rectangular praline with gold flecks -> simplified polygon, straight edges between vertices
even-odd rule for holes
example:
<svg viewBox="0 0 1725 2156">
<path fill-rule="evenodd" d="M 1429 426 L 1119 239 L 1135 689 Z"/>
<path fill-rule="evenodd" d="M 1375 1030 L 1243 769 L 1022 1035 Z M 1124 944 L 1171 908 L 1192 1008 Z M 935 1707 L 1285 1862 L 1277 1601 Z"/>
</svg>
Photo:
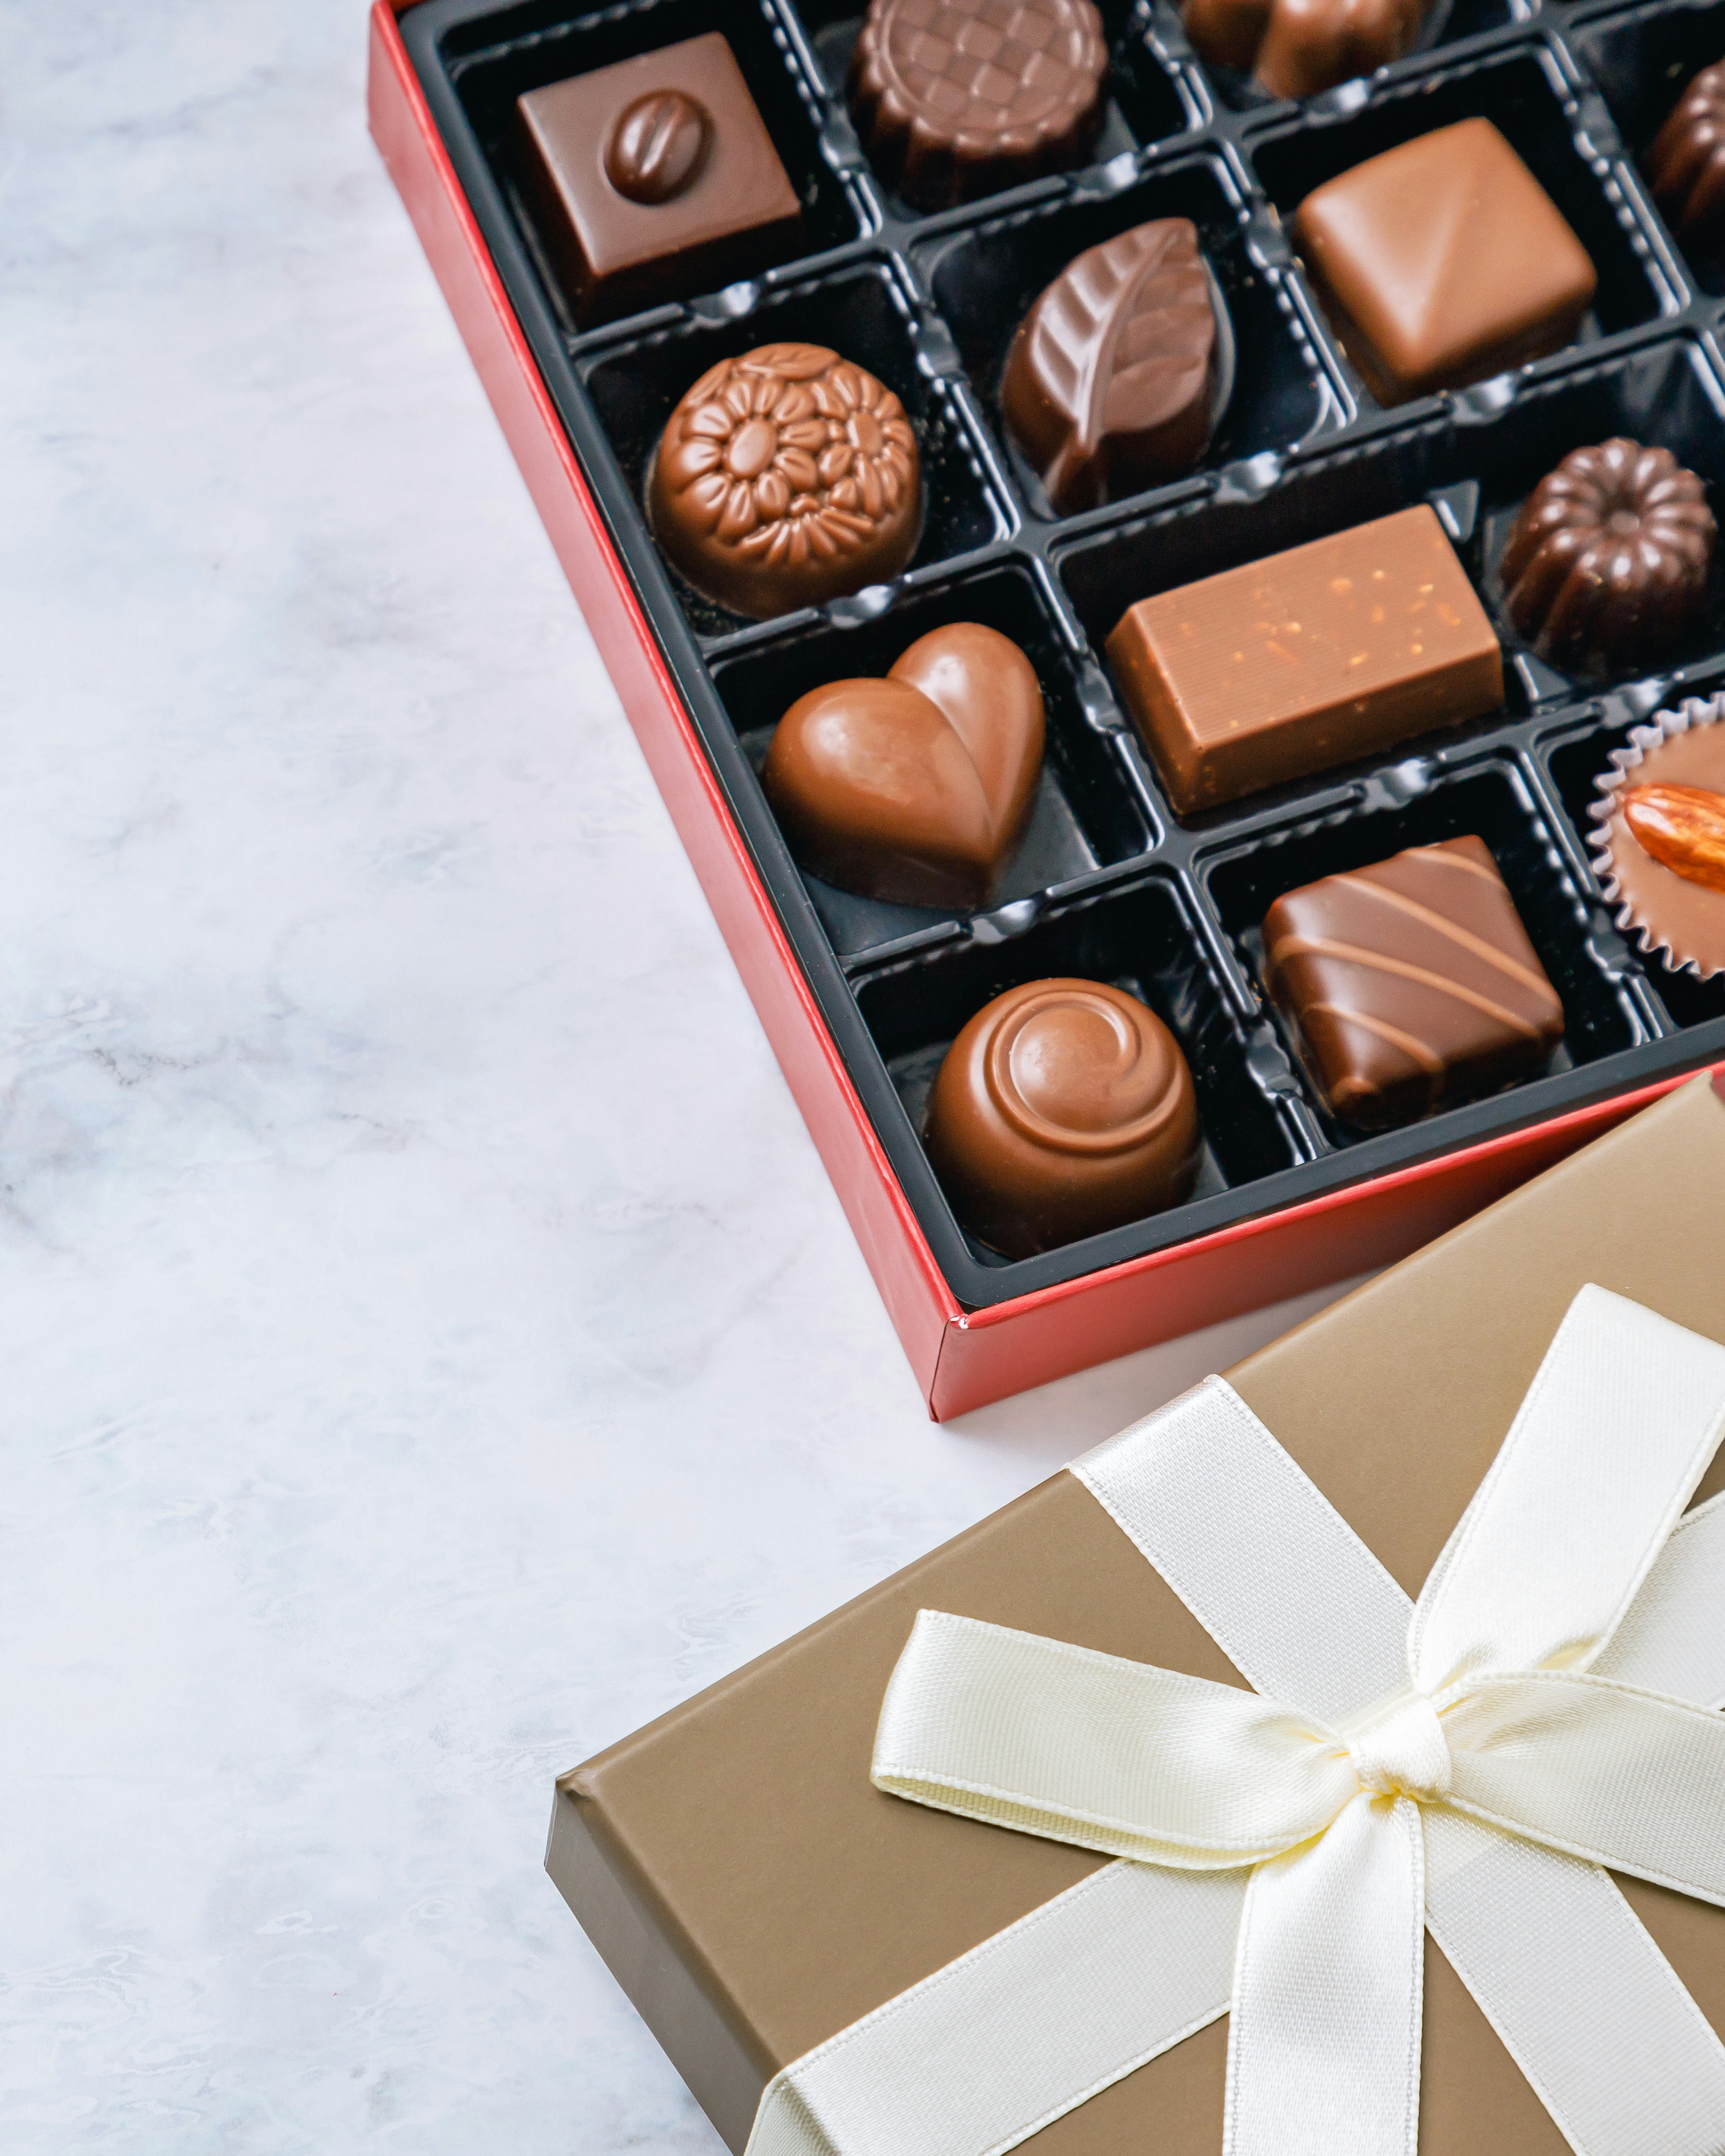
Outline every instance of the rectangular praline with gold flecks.
<svg viewBox="0 0 1725 2156">
<path fill-rule="evenodd" d="M 1332 875 L 1283 895 L 1263 921 L 1265 986 L 1297 1033 L 1308 1068 L 1338 1121 L 1366 1130 L 1393 1127 L 1530 1075 L 1545 1065 L 1565 1028 L 1562 1003 L 1542 966 L 1490 850 L 1478 837 L 1466 836 L 1407 850 L 1358 870 Z"/>
</svg>

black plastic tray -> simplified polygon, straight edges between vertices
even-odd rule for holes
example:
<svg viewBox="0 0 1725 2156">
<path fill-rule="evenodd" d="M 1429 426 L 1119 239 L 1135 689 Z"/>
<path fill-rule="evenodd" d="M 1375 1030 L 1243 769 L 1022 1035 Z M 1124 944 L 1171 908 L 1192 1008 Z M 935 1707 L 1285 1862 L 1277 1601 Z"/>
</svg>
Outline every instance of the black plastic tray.
<svg viewBox="0 0 1725 2156">
<path fill-rule="evenodd" d="M 1498 607 L 1495 564 L 1518 503 L 1565 451 L 1618 432 L 1665 445 L 1702 476 L 1725 522 L 1725 273 L 1681 257 L 1634 164 L 1691 74 L 1725 53 L 1725 0 L 1588 8 L 1537 0 L 1440 0 L 1409 59 L 1301 105 L 1271 100 L 1194 59 L 1172 7 L 1101 0 L 1114 54 L 1107 120 L 1091 167 L 924 218 L 884 189 L 857 143 L 842 91 L 861 10 L 854 0 L 734 0 L 721 23 L 802 198 L 810 252 L 754 282 L 577 334 L 515 187 L 509 120 L 523 91 L 715 27 L 698 0 L 637 0 L 588 13 L 563 0 L 423 0 L 402 29 L 439 127 L 603 515 L 852 1078 L 955 1296 L 975 1308 L 1137 1256 L 1725 1056 L 1725 990 L 1634 955 L 1602 903 L 1584 844 L 1594 780 L 1635 722 L 1672 698 L 1725 686 L 1725 591 L 1683 662 L 1657 679 L 1601 685 L 1564 679 L 1521 646 Z M 1190 820 L 1175 818 L 1099 658 L 1106 633 L 1132 600 L 1425 499 L 1436 505 L 1503 636 L 1511 693 L 1497 717 Z M 1394 1132 L 1362 1137 L 1331 1120 L 1257 983 L 1258 923 L 1277 894 L 1325 873 L 1466 831 L 1490 844 L 1567 1012 L 1564 1042 L 1544 1075 Z M 1032 829 L 997 906 L 972 916 L 893 906 L 843 895 L 797 870 L 755 778 L 774 723 L 794 697 L 824 680 L 880 670 L 927 629 L 959 619 L 993 623 L 1029 651 L 1047 696 L 1050 747 Z M 1144 997 L 1174 1029 L 1193 1065 L 1207 1144 L 1203 1175 L 1186 1204 L 1035 1258 L 1007 1262 L 973 1243 L 954 1219 L 921 1146 L 918 1120 L 939 1057 L 965 1020 L 1005 986 L 1057 972 L 1116 981 Z M 919 432 L 929 510 L 917 556 L 893 585 L 758 625 L 696 595 L 658 555 L 640 507 L 646 460 L 676 398 L 715 360 L 785 337 L 828 344 L 875 372 L 901 397 Z M 1575 227 L 1600 272 L 1594 310 L 1566 351 L 1471 390 L 1380 409 L 1327 332 L 1281 223 L 1310 187 L 1393 143 L 1475 113 L 1496 121 Z M 1205 465 L 1183 480 L 1077 518 L 1059 520 L 1002 430 L 995 397 L 1010 331 L 1041 287 L 1081 249 L 1149 217 L 1192 217 L 1229 307 L 1240 357 L 1235 388 Z"/>
</svg>

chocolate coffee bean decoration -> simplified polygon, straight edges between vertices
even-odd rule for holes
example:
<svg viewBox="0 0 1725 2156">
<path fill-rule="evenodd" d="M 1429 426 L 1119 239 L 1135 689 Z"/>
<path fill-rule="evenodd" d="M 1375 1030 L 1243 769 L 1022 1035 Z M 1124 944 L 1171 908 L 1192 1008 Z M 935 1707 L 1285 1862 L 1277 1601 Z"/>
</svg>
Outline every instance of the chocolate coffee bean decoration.
<svg viewBox="0 0 1725 2156">
<path fill-rule="evenodd" d="M 841 680 L 807 693 L 788 709 L 775 732 L 762 774 L 763 786 L 798 865 L 840 888 L 896 903 L 969 909 L 986 903 L 1020 842 L 1033 805 L 1043 751 L 1045 716 L 1036 674 L 1022 652 L 1004 636 L 979 624 L 956 624 L 932 631 L 911 644 L 882 679 Z"/>
<path fill-rule="evenodd" d="M 1582 673 L 1604 675 L 1660 663 L 1679 648 L 1705 604 L 1717 530 L 1702 481 L 1666 450 L 1618 438 L 1570 453 L 1538 486 L 1520 514 L 1500 569 L 1509 613 L 1517 630 L 1553 664 Z"/>
<path fill-rule="evenodd" d="M 674 89 L 653 90 L 634 100 L 620 116 L 605 151 L 605 173 L 612 186 L 629 200 L 642 204 L 661 204 L 683 193 L 695 181 L 705 162 L 712 136 L 711 118 L 705 105 L 692 95 Z"/>
<path fill-rule="evenodd" d="M 1148 222 L 1083 252 L 1042 292 L 1014 336 L 1000 393 L 1005 422 L 1061 514 L 1071 514 L 1189 471 L 1204 454 L 1214 424 L 1217 369 L 1217 322 L 1195 228 L 1187 218 Z"/>
<path fill-rule="evenodd" d="M 1108 984 L 1060 977 L 1025 983 L 996 998 L 965 1025 L 942 1062 L 930 1096 L 925 1144 L 958 1218 L 981 1242 L 1009 1257 L 1024 1257 L 1161 1210 L 1189 1195 L 1199 1166 L 1200 1137 L 1191 1071 L 1168 1027 L 1137 998 Z"/>
<path fill-rule="evenodd" d="M 815 604 L 895 577 L 908 562 L 922 531 L 922 490 L 916 439 L 900 400 L 871 374 L 825 347 L 789 342 L 762 346 L 710 368 L 680 399 L 663 433 L 649 480 L 646 502 L 654 534 L 665 553 L 697 589 L 757 620 Z"/>
</svg>

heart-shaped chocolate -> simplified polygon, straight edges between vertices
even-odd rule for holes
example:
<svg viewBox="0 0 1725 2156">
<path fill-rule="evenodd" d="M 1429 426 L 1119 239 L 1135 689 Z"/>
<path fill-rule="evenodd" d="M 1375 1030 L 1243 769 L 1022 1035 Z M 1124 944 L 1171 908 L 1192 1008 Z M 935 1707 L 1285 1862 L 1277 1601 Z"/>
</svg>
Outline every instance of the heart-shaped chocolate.
<svg viewBox="0 0 1725 2156">
<path fill-rule="evenodd" d="M 1004 636 L 979 624 L 957 623 L 932 631 L 909 647 L 883 678 L 856 678 L 828 684 L 800 697 L 783 716 L 762 767 L 762 783 L 798 865 L 840 888 L 897 903 L 968 908 L 985 905 L 1022 838 L 1034 801 L 1044 745 L 1045 709 L 1035 672 L 1021 650 Z"/>
</svg>

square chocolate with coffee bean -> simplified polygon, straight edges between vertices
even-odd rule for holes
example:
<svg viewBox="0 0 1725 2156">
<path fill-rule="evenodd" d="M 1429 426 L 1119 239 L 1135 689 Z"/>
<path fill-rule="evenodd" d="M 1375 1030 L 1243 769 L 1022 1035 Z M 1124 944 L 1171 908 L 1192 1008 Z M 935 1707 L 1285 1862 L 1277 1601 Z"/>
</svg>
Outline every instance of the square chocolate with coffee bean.
<svg viewBox="0 0 1725 2156">
<path fill-rule="evenodd" d="M 801 242 L 801 205 L 726 38 L 716 31 L 526 93 L 517 102 L 522 179 L 539 239 L 581 328 L 749 278 L 795 253 Z"/>
</svg>

